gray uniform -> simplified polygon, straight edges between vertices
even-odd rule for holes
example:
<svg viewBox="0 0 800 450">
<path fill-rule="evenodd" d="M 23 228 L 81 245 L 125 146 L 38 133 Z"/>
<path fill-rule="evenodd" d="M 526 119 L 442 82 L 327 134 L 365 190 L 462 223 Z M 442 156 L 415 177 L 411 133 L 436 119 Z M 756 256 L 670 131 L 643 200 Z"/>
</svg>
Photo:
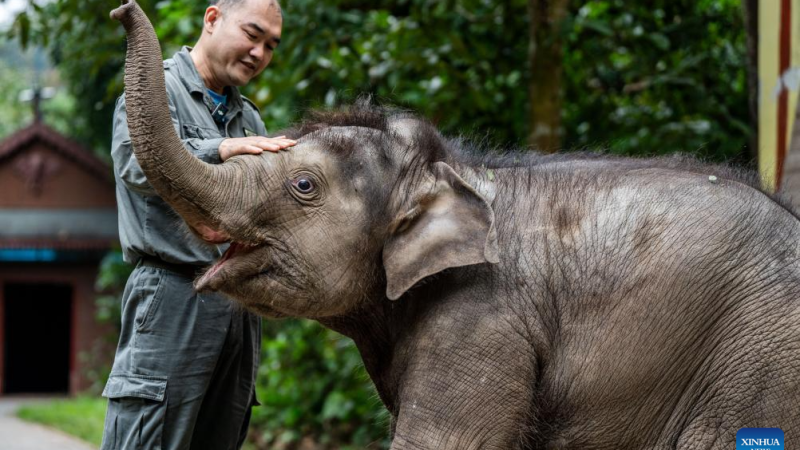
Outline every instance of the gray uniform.
<svg viewBox="0 0 800 450">
<path fill-rule="evenodd" d="M 236 307 L 220 294 L 197 294 L 192 287 L 193 275 L 203 266 L 209 265 L 224 252 L 225 246 L 210 245 L 193 235 L 174 210 L 159 197 L 148 183 L 132 151 L 123 96 L 118 100 L 114 120 L 112 151 L 117 188 L 120 236 L 125 261 L 136 264 L 123 293 L 121 334 L 111 374 L 103 394 L 109 400 L 102 449 L 234 449 L 240 447 L 248 426 L 251 406 L 256 404 L 254 387 L 260 353 L 260 320 Z M 252 134 L 265 135 L 266 131 L 256 108 L 233 88 L 228 91 L 228 111 L 223 121 L 217 122 L 212 118 L 210 107 L 214 105 L 191 59 L 188 47 L 184 48 L 164 63 L 166 84 L 173 123 L 186 148 L 202 161 L 219 164 L 218 146 L 227 137 L 242 137 Z"/>
</svg>

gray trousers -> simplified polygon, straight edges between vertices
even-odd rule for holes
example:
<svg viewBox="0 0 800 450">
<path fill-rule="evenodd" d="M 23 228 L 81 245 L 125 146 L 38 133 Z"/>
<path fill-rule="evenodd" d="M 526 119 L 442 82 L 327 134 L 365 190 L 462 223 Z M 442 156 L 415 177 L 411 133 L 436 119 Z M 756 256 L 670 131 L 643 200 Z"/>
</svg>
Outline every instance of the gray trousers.
<svg viewBox="0 0 800 450">
<path fill-rule="evenodd" d="M 224 450 L 240 448 L 246 436 L 252 406 L 257 405 L 254 388 L 260 353 L 260 319 L 238 308 L 229 300 L 219 294 L 198 294 L 193 290 L 191 278 L 166 269 L 140 263 L 130 276 L 123 295 L 121 335 L 111 374 L 102 395 L 109 399 L 101 450 L 149 449 L 154 450 L 202 449 Z"/>
</svg>

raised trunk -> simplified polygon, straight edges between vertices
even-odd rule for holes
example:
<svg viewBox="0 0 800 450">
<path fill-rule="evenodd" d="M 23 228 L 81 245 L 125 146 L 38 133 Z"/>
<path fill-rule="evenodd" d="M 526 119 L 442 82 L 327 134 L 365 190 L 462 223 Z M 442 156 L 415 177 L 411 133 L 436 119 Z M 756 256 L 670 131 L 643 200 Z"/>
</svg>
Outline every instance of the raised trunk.
<svg viewBox="0 0 800 450">
<path fill-rule="evenodd" d="M 191 226 L 208 225 L 215 228 L 219 226 L 220 205 L 227 203 L 222 196 L 226 191 L 219 187 L 232 169 L 206 164 L 189 153 L 174 130 L 169 111 L 160 46 L 153 27 L 144 13 L 134 0 L 123 0 L 123 5 L 111 12 L 111 18 L 121 21 L 126 31 L 128 40 L 125 73 L 126 103 L 129 129 L 134 152 L 151 185 Z"/>
</svg>

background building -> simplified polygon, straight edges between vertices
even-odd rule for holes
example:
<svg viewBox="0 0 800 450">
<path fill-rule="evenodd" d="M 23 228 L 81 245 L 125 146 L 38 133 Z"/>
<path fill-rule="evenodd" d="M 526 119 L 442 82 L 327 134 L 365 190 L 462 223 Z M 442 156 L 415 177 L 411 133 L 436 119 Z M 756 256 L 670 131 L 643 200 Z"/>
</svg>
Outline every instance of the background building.
<svg viewBox="0 0 800 450">
<path fill-rule="evenodd" d="M 90 382 L 87 372 L 109 329 L 95 321 L 95 281 L 101 259 L 118 242 L 117 219 L 113 176 L 110 168 L 87 150 L 38 121 L 0 142 L 0 394 L 59 392 L 75 393 L 88 387 Z"/>
</svg>

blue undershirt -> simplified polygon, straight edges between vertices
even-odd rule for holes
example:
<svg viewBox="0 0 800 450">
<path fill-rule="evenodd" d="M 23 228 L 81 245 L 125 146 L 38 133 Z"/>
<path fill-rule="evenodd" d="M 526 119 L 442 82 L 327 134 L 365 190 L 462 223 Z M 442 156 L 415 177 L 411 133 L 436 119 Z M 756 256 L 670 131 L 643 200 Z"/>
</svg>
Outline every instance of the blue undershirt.
<svg viewBox="0 0 800 450">
<path fill-rule="evenodd" d="M 207 90 L 215 105 L 223 104 L 226 105 L 227 101 L 227 95 L 222 95 L 215 92 L 213 90 L 207 89 Z"/>
</svg>

